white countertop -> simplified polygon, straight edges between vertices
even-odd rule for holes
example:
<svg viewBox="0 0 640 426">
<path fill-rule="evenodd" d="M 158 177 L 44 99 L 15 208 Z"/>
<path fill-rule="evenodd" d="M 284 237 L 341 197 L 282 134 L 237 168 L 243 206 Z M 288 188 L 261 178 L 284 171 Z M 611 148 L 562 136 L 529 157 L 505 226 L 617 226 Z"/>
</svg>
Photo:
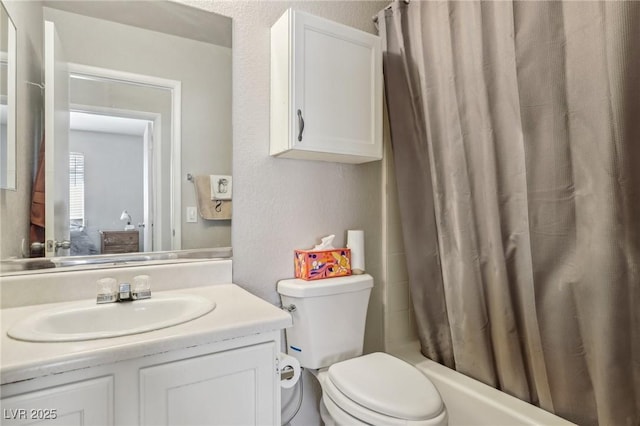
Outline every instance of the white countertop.
<svg viewBox="0 0 640 426">
<path fill-rule="evenodd" d="M 158 292 L 163 294 L 184 293 L 199 295 L 216 302 L 216 308 L 211 312 L 197 319 L 171 327 L 133 335 L 104 339 L 74 342 L 46 343 L 25 342 L 12 339 L 7 334 L 8 329 L 17 321 L 39 311 L 60 305 L 60 303 L 35 305 L 0 310 L 1 325 L 0 348 L 0 370 L 1 384 L 10 383 L 83 368 L 96 366 L 163 352 L 286 328 L 292 325 L 292 320 L 289 314 L 233 284 L 223 284 L 210 286 Z"/>
</svg>

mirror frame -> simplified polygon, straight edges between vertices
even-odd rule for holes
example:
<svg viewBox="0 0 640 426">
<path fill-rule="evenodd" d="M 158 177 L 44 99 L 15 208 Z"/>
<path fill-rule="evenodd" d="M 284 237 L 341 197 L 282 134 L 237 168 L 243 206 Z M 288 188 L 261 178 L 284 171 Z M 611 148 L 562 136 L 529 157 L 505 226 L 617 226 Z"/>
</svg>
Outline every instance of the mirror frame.
<svg viewBox="0 0 640 426">
<path fill-rule="evenodd" d="M 197 262 L 215 260 L 232 259 L 232 247 L 219 247 L 217 248 L 195 249 L 174 251 L 130 253 L 124 254 L 114 254 L 83 256 L 73 256 L 29 258 L 23 259 L 10 259 L 0 260 L 0 277 L 38 273 L 57 272 L 64 272 L 80 270 L 99 269 L 110 267 L 128 267 L 145 265 L 151 262 L 162 263 Z"/>
<path fill-rule="evenodd" d="M 171 94 L 171 113 L 172 133 L 171 138 L 170 203 L 172 207 L 169 222 L 169 229 L 171 233 L 171 251 L 181 250 L 182 226 L 182 211 L 181 185 L 182 169 L 181 165 L 182 133 L 181 119 L 182 103 L 182 85 L 180 81 L 116 70 L 102 68 L 81 64 L 69 63 L 69 74 L 107 80 L 133 82 L 141 85 L 154 86 L 169 90 Z"/>
<path fill-rule="evenodd" d="M 7 56 L 6 60 L 7 66 L 7 104 L 6 157 L 0 166 L 0 173 L 4 174 L 4 184 L 0 184 L 0 189 L 15 191 L 17 190 L 17 160 L 16 156 L 17 142 L 16 132 L 17 124 L 17 74 L 16 70 L 17 66 L 17 29 L 13 21 L 4 4 L 0 3 L 4 14 L 7 16 Z"/>
<path fill-rule="evenodd" d="M 189 261 L 198 261 L 214 259 L 229 259 L 232 255 L 231 246 L 223 246 L 214 248 L 190 249 L 177 251 L 173 250 L 165 252 L 144 252 L 115 255 L 105 255 L 43 258 L 8 258 L 0 259 L 0 277 L 22 273 L 55 272 L 72 268 L 91 269 L 113 266 L 129 266 L 149 261 L 167 263 Z M 191 9 L 218 16 L 212 22 L 219 23 L 214 31 L 208 30 L 201 34 L 196 34 L 194 40 L 199 41 L 209 42 L 208 37 L 218 37 L 224 42 L 219 46 L 231 48 L 233 18 L 185 4 L 175 3 L 165 0 L 158 3 L 166 24 L 168 13 L 166 9 L 168 5 L 183 8 L 182 13 L 178 14 L 180 19 L 196 19 L 194 13 L 189 11 Z M 172 146 L 171 150 L 177 153 L 179 157 L 175 157 L 171 162 L 177 164 L 175 178 L 171 177 L 170 182 L 171 188 L 179 193 L 184 190 L 184 180 L 180 167 L 184 153 Z M 100 6 L 94 9 L 89 8 L 80 12 L 75 9 L 75 3 L 67 0 L 63 0 L 59 3 L 68 3 L 74 6 L 58 7 L 53 8 L 63 11 L 100 19 L 113 20 L 100 17 L 101 10 Z M 181 204 L 177 200 L 172 203 L 178 216 L 176 220 L 181 225 L 182 213 Z M 180 226 L 175 226 L 176 234 L 171 238 L 178 241 L 181 247 L 181 236 L 185 234 Z M 51 7 L 54 0 L 44 0 L 41 7 Z M 124 23 L 116 19 L 112 21 L 126 25 L 139 26 L 133 22 Z M 22 249 L 23 256 L 26 254 L 24 239 Z M 211 22 L 210 18 L 205 18 L 204 22 Z M 15 124 L 19 124 L 15 113 Z M 179 129 L 174 128 L 174 132 L 180 133 Z M 205 41 L 196 37 L 206 37 Z M 160 27 L 157 31 L 165 32 Z M 177 108 L 179 115 L 182 109 Z M 183 34 L 173 34 L 179 37 Z M 52 271 L 51 268 L 61 268 Z M 104 1 L 96 3 L 109 3 Z M 230 143 L 234 140 L 231 136 Z M 18 47 L 16 43 L 15 53 Z M 173 17 L 169 16 L 171 22 Z"/>
</svg>

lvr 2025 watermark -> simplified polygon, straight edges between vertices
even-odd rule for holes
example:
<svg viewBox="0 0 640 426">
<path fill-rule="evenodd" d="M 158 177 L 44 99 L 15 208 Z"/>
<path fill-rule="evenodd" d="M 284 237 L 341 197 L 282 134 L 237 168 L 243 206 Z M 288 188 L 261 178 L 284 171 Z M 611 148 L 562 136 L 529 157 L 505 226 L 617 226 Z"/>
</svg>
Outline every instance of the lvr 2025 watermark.
<svg viewBox="0 0 640 426">
<path fill-rule="evenodd" d="M 7 409 L 3 409 L 2 418 L 6 420 L 52 420 L 57 419 L 58 415 L 57 409 L 25 409 L 21 408 L 11 409 Z"/>
</svg>

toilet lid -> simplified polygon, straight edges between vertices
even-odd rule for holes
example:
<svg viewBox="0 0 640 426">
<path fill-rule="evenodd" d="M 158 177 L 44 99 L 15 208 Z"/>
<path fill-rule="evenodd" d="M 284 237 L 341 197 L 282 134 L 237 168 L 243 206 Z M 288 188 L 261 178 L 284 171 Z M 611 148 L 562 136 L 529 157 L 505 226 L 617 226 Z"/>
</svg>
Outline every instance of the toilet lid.
<svg viewBox="0 0 640 426">
<path fill-rule="evenodd" d="M 437 416 L 443 411 L 444 407 L 442 400 L 437 390 L 430 380 L 411 365 L 399 359 L 384 353 L 374 353 L 334 364 L 329 368 L 327 377 L 337 390 L 349 399 L 363 407 L 381 414 L 395 418 L 416 421 L 430 419 Z"/>
</svg>

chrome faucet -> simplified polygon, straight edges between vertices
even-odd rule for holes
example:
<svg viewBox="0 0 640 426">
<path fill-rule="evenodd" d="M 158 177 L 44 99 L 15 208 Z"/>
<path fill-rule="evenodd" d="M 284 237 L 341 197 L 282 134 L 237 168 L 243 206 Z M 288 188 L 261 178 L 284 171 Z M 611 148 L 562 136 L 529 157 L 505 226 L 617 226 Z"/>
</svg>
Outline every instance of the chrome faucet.
<svg viewBox="0 0 640 426">
<path fill-rule="evenodd" d="M 119 301 L 125 301 L 132 300 L 131 287 L 132 286 L 128 283 L 122 283 L 119 285 L 118 300 Z"/>
<path fill-rule="evenodd" d="M 132 290 L 130 283 L 120 283 L 118 286 L 116 280 L 112 278 L 105 278 L 98 280 L 98 289 L 97 302 L 98 304 L 109 303 L 147 299 L 151 297 L 151 291 L 149 283 L 149 277 L 144 275 L 134 277 L 134 289 Z"/>
</svg>

